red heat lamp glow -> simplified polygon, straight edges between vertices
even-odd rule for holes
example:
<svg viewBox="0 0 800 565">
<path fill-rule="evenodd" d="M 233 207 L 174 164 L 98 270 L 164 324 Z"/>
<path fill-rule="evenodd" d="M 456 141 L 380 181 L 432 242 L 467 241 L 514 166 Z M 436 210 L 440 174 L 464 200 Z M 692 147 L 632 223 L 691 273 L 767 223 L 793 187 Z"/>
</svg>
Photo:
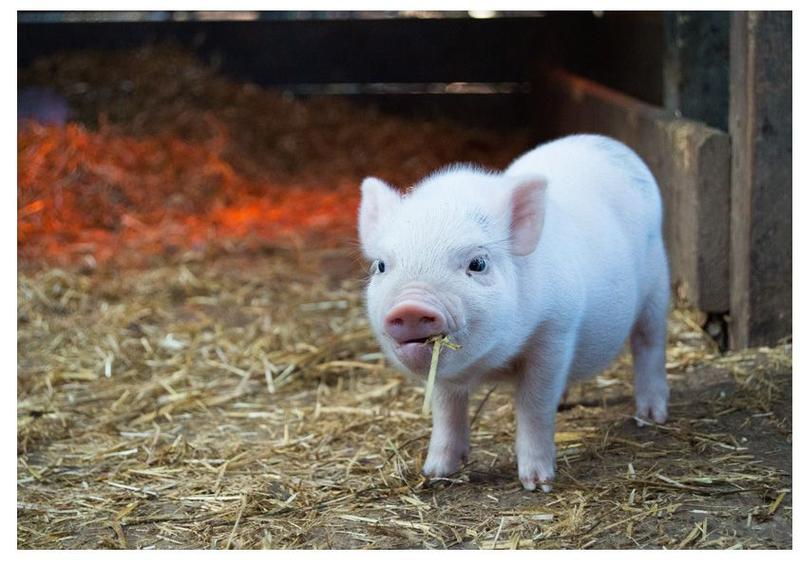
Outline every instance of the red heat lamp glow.
<svg viewBox="0 0 800 565">
<path fill-rule="evenodd" d="M 100 263 L 128 250 L 147 256 L 173 250 L 204 249 L 208 246 L 250 239 L 265 243 L 284 243 L 311 235 L 318 244 L 322 233 L 335 238 L 352 237 L 354 230 L 359 178 L 341 178 L 332 186 L 314 186 L 245 176 L 233 168 L 223 155 L 227 142 L 222 131 L 206 141 L 191 143 L 170 135 L 131 137 L 105 125 L 95 132 L 73 123 L 62 127 L 25 124 L 18 133 L 18 250 L 21 258 L 68 263 L 84 255 Z"/>
</svg>

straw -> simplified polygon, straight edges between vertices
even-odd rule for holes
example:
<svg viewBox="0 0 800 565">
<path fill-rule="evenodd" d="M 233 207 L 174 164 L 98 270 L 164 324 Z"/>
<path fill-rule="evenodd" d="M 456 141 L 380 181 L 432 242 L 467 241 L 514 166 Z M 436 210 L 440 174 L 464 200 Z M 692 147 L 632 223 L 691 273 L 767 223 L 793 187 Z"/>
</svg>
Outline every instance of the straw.
<svg viewBox="0 0 800 565">
<path fill-rule="evenodd" d="M 431 363 L 426 383 L 423 405 L 423 414 L 427 416 L 431 414 L 431 401 L 435 379 L 437 373 L 440 351 L 443 345 L 453 350 L 458 350 L 461 346 L 451 340 L 449 336 L 441 335 L 429 337 L 426 343 L 433 343 Z"/>
</svg>

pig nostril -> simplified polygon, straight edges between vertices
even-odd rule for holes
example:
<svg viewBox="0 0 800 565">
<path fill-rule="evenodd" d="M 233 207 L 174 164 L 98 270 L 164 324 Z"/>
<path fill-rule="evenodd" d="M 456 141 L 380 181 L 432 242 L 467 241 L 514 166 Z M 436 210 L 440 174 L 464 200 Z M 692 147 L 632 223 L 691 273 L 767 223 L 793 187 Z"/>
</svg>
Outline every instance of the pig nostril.
<svg viewBox="0 0 800 565">
<path fill-rule="evenodd" d="M 436 309 L 425 304 L 421 304 L 411 301 L 407 301 L 395 306 L 389 311 L 384 319 L 384 329 L 385 333 L 399 343 L 423 342 L 432 335 L 442 333 L 445 329 L 444 317 Z"/>
</svg>

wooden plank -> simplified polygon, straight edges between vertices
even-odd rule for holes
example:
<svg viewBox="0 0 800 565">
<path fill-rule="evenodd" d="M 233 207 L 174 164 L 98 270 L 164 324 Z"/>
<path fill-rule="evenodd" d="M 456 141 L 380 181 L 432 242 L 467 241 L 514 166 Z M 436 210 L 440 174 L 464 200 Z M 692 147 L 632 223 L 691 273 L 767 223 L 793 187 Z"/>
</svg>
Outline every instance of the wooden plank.
<svg viewBox="0 0 800 565">
<path fill-rule="evenodd" d="M 531 124 L 535 123 L 536 117 L 530 104 L 530 95 L 525 93 L 505 93 L 501 94 L 358 94 L 341 97 L 356 104 L 375 107 L 381 111 L 405 117 L 428 119 L 446 119 L 466 126 L 505 131 L 516 129 L 529 129 Z"/>
<path fill-rule="evenodd" d="M 508 17 L 492 19 L 449 18 L 445 19 L 292 20 L 288 21 L 210 21 L 18 23 L 18 67 L 24 67 L 37 57 L 74 50 L 103 50 L 128 49 L 169 40 L 194 50 L 232 76 L 267 86 L 304 83 L 368 82 L 528 82 L 533 76 L 532 60 L 567 68 L 654 103 L 661 103 L 662 15 L 655 13 L 613 12 L 597 17 L 589 12 L 549 12 L 541 17 Z"/>
<path fill-rule="evenodd" d="M 731 81 L 730 130 L 732 139 L 731 308 L 731 339 L 735 348 L 771 344 L 792 333 L 791 308 L 791 150 L 792 138 L 791 101 L 791 12 L 735 12 L 732 18 L 731 37 Z"/>
<path fill-rule="evenodd" d="M 225 73 L 263 85 L 303 83 L 356 82 L 434 82 L 467 81 L 493 82 L 529 80 L 530 59 L 551 36 L 553 22 L 544 18 L 504 18 L 488 20 L 459 19 L 327 20 L 284 21 L 126 22 L 35 24 L 18 24 L 18 63 L 23 66 L 38 56 L 76 49 L 113 50 L 170 40 L 193 49 L 202 56 L 219 64 Z"/>
<path fill-rule="evenodd" d="M 650 167 L 660 186 L 665 208 L 664 233 L 670 259 L 672 281 L 679 298 L 707 312 L 725 312 L 728 308 L 730 192 L 730 139 L 726 133 L 691 120 L 679 118 L 663 109 L 645 103 L 590 81 L 563 71 L 551 72 L 537 100 L 541 115 L 548 122 L 539 124 L 548 138 L 573 133 L 599 133 L 619 139 L 635 150 Z"/>
</svg>

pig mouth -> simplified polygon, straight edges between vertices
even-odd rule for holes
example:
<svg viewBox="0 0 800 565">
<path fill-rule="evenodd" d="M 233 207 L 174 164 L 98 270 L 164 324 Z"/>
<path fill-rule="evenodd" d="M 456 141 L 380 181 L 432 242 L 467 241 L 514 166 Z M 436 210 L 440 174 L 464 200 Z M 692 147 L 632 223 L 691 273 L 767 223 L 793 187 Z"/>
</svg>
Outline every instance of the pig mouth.
<svg viewBox="0 0 800 565">
<path fill-rule="evenodd" d="M 423 337 L 402 341 L 393 341 L 393 347 L 401 361 L 411 360 L 415 361 L 417 357 L 426 357 L 429 363 L 432 352 L 433 344 L 429 341 L 429 337 Z"/>
<path fill-rule="evenodd" d="M 433 336 L 424 337 L 407 340 L 401 342 L 395 341 L 392 343 L 394 352 L 398 360 L 406 367 L 413 372 L 422 375 L 428 372 L 432 360 L 433 344 L 428 340 Z M 440 357 L 440 362 L 445 353 L 441 350 Z"/>
<path fill-rule="evenodd" d="M 427 344 L 427 343 L 430 338 L 431 337 L 423 337 L 425 338 L 420 338 L 407 340 L 400 343 L 401 347 L 403 345 L 415 343 L 423 344 Z"/>
<path fill-rule="evenodd" d="M 422 374 L 428 371 L 431 362 L 432 354 L 432 345 L 424 342 L 426 340 L 414 340 L 395 344 L 394 351 L 399 361 L 410 370 L 415 373 Z"/>
</svg>

